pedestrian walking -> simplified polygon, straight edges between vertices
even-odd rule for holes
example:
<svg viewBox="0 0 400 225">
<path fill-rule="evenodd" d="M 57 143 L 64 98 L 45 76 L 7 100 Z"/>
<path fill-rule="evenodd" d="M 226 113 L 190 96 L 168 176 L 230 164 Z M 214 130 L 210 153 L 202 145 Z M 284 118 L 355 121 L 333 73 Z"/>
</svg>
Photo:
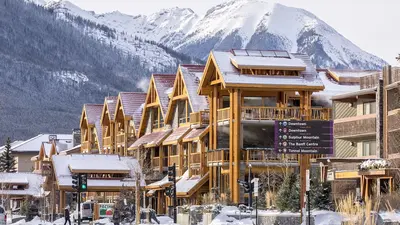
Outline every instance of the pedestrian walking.
<svg viewBox="0 0 400 225">
<path fill-rule="evenodd" d="M 69 225 L 71 225 L 70 216 L 70 212 L 69 207 L 68 205 L 65 209 L 64 213 L 65 221 L 64 225 L 68 224 L 67 223 L 68 220 Z"/>
<path fill-rule="evenodd" d="M 120 212 L 117 207 L 114 211 L 113 215 L 113 219 L 114 225 L 119 225 L 120 221 L 120 215 L 121 217 Z"/>
</svg>

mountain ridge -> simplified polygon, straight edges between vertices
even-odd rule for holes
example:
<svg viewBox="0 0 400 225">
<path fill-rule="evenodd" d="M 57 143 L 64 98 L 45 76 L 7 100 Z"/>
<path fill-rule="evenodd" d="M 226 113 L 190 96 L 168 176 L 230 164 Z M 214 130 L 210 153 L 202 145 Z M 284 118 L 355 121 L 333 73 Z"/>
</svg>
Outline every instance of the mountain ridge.
<svg viewBox="0 0 400 225">
<path fill-rule="evenodd" d="M 227 50 L 234 48 L 287 50 L 287 51 L 308 54 L 316 66 L 322 68 L 330 67 L 337 68 L 362 69 L 378 69 L 385 65 L 385 61 L 361 49 L 326 23 L 307 10 L 287 6 L 262 0 L 235 0 L 223 2 L 211 8 L 202 16 L 195 13 L 192 9 L 175 7 L 159 10 L 149 15 L 127 15 L 120 12 L 113 12 L 101 14 L 84 15 L 79 7 L 74 5 L 69 8 L 70 13 L 92 20 L 123 32 L 160 43 L 186 55 L 205 60 L 208 54 L 212 49 Z M 59 4 L 65 2 L 67 6 L 73 3 L 61 0 Z M 80 10 L 73 9 L 78 7 Z"/>
</svg>

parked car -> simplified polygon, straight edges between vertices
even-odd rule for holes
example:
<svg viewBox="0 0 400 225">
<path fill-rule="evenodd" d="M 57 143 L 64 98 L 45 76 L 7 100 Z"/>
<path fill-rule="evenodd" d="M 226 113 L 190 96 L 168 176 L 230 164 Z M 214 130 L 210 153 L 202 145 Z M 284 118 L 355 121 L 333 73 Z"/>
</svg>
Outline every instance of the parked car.
<svg viewBox="0 0 400 225">
<path fill-rule="evenodd" d="M 87 220 L 91 221 L 93 218 L 93 214 L 94 202 L 83 202 L 85 203 L 81 203 L 81 210 L 80 217 L 81 221 L 86 220 Z M 78 221 L 78 207 L 76 207 L 76 209 L 72 214 L 73 221 L 76 222 Z"/>
</svg>

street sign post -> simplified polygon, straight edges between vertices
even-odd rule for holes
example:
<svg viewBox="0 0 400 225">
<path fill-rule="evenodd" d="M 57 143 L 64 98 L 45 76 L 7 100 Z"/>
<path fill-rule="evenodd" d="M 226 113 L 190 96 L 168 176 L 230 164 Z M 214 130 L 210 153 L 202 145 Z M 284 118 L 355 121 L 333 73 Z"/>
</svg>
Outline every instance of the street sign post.
<svg viewBox="0 0 400 225">
<path fill-rule="evenodd" d="M 276 153 L 285 154 L 333 154 L 333 121 L 275 121 L 275 149 Z"/>
<path fill-rule="evenodd" d="M 253 183 L 255 200 L 256 200 L 256 225 L 258 225 L 258 200 L 259 184 L 259 178 L 253 178 L 251 181 L 251 183 Z"/>
</svg>

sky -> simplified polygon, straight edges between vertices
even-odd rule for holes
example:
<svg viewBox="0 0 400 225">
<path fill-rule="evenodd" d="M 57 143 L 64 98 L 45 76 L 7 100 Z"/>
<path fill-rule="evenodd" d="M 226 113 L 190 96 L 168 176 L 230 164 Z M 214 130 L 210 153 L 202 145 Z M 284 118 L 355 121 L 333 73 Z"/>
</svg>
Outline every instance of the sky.
<svg viewBox="0 0 400 225">
<path fill-rule="evenodd" d="M 306 9 L 330 25 L 348 39 L 364 50 L 382 58 L 391 64 L 398 64 L 396 58 L 400 52 L 400 29 L 396 29 L 400 20 L 400 0 L 268 0 L 268 2 L 276 2 L 287 6 L 291 6 Z M 131 15 L 144 14 L 148 15 L 162 9 L 175 7 L 186 8 L 190 8 L 198 14 L 203 15 L 212 7 L 226 0 L 69 0 L 81 8 L 99 13 L 104 13 L 114 11 L 118 11 Z"/>
</svg>

